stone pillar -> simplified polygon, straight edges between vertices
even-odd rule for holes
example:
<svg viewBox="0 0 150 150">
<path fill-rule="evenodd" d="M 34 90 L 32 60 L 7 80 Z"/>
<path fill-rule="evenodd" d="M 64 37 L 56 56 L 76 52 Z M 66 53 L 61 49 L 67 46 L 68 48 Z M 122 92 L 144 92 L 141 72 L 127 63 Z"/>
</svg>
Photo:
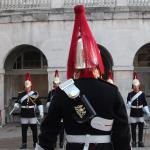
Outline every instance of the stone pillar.
<svg viewBox="0 0 150 150">
<path fill-rule="evenodd" d="M 120 7 L 121 6 L 128 6 L 128 0 L 117 0 L 116 2 L 117 4 L 116 5 Z"/>
<path fill-rule="evenodd" d="M 115 66 L 113 67 L 114 75 L 114 84 L 118 86 L 119 90 L 120 91 L 125 103 L 126 103 L 126 100 L 128 92 L 131 91 L 132 82 L 133 78 L 133 71 L 134 67 L 132 66 Z"/>
<path fill-rule="evenodd" d="M 0 69 L 0 104 L 1 118 L 1 125 L 4 125 L 5 123 L 5 112 L 4 99 L 4 72 L 6 72 L 2 69 Z"/>
</svg>

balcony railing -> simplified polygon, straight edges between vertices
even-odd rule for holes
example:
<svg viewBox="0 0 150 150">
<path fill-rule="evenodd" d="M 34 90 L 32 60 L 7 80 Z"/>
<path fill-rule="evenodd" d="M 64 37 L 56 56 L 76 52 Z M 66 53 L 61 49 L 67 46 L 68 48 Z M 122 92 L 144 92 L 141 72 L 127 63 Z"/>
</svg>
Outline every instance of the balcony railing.
<svg viewBox="0 0 150 150">
<path fill-rule="evenodd" d="M 88 7 L 115 7 L 116 5 L 116 0 L 65 0 L 64 5 L 64 7 L 72 7 L 78 4 L 83 4 Z"/>
<path fill-rule="evenodd" d="M 0 10 L 10 10 L 25 9 L 46 9 L 50 8 L 50 0 L 0 0 Z"/>
<path fill-rule="evenodd" d="M 150 0 L 129 0 L 128 5 L 131 6 L 150 6 Z"/>
<path fill-rule="evenodd" d="M 1 11 L 6 10 L 26 10 L 32 9 L 30 10 L 39 9 L 44 9 L 61 8 L 71 8 L 78 4 L 83 4 L 87 7 L 108 7 L 125 6 L 150 6 L 150 0 L 58 0 L 60 1 L 54 0 L 0 0 L 0 9 Z"/>
</svg>

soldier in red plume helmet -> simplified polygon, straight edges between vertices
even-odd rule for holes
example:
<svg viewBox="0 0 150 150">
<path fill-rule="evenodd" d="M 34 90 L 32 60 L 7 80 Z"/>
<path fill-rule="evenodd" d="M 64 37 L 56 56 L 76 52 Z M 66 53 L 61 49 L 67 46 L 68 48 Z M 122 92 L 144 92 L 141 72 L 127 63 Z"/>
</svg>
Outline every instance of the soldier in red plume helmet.
<svg viewBox="0 0 150 150">
<path fill-rule="evenodd" d="M 35 91 L 32 90 L 32 83 L 31 78 L 29 73 L 26 74 L 26 79 L 24 84 L 25 90 L 21 92 L 18 93 L 18 97 L 14 105 L 14 110 L 19 108 L 20 106 L 21 110 L 21 118 L 22 136 L 22 144 L 20 148 L 21 149 L 26 149 L 27 147 L 27 130 L 29 125 L 31 129 L 33 134 L 33 146 L 34 148 L 37 141 L 37 119 L 35 113 L 36 113 L 35 111 L 36 105 L 38 108 L 40 113 L 40 117 L 43 118 L 44 115 L 43 110 L 43 106 L 41 102 L 38 97 L 39 97 L 39 94 Z"/>
<path fill-rule="evenodd" d="M 46 106 L 49 110 L 50 104 L 53 98 L 57 92 L 58 87 L 61 82 L 59 74 L 59 71 L 57 70 L 55 70 L 55 72 L 53 80 L 53 85 L 52 90 L 48 93 L 48 97 Z M 59 145 L 61 149 L 63 147 L 64 139 L 64 128 L 63 121 L 62 118 L 59 126 L 60 127 L 59 130 Z M 55 143 L 54 145 L 56 145 Z"/>
<path fill-rule="evenodd" d="M 53 86 L 51 91 L 49 92 L 46 106 L 47 106 L 48 109 L 50 105 L 50 103 L 51 101 L 54 96 L 56 91 L 57 91 L 57 88 L 61 82 L 59 75 L 59 74 L 58 70 L 55 70 L 55 73 L 53 81 Z"/>
<path fill-rule="evenodd" d="M 150 118 L 150 114 L 149 109 L 147 105 L 145 94 L 140 88 L 140 82 L 139 80 L 136 72 L 134 72 L 133 76 L 132 87 L 132 91 L 128 93 L 127 101 L 127 105 L 130 110 L 130 120 L 132 136 L 132 147 L 136 147 L 136 146 L 140 147 L 144 147 L 143 138 L 143 134 L 144 122 L 144 111 Z M 136 133 L 136 128 L 138 125 L 138 131 L 139 129 L 138 136 L 138 142 L 137 144 Z"/>
<path fill-rule="evenodd" d="M 104 73 L 104 67 L 100 53 L 95 40 L 91 32 L 86 19 L 85 13 L 85 9 L 83 5 L 79 5 L 74 7 L 75 13 L 75 20 L 74 27 L 68 60 L 67 69 L 67 76 L 68 80 L 60 84 L 56 94 L 53 98 L 48 114 L 41 126 L 41 133 L 39 136 L 39 142 L 36 147 L 37 150 L 54 150 L 53 144 L 56 140 L 57 135 L 58 131 L 58 124 L 62 118 L 63 118 L 66 135 L 66 150 L 131 150 L 130 143 L 130 135 L 126 110 L 123 100 L 116 86 L 112 85 L 107 82 L 96 78 L 100 78 L 100 75 Z"/>
</svg>

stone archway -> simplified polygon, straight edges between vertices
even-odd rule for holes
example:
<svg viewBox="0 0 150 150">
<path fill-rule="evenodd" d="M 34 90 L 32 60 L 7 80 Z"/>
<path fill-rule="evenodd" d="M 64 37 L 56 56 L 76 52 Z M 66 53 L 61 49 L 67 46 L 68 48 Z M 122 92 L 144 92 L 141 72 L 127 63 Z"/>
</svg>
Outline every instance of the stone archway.
<svg viewBox="0 0 150 150">
<path fill-rule="evenodd" d="M 37 90 L 38 91 L 40 96 L 43 97 L 47 96 L 48 88 L 48 79 L 47 66 L 48 66 L 46 57 L 45 56 L 42 52 L 42 51 L 35 47 L 30 45 L 19 45 L 11 50 L 9 54 L 5 60 L 4 67 L 5 71 L 4 82 L 4 105 L 8 107 L 8 111 L 6 111 L 6 119 L 10 110 L 9 107 L 11 107 L 11 103 L 12 97 L 17 97 L 19 91 L 22 91 L 24 88 L 25 75 L 28 71 L 31 75 L 31 77 L 33 85 L 33 89 Z"/>
<path fill-rule="evenodd" d="M 112 72 L 113 61 L 112 57 L 108 50 L 103 46 L 98 44 L 98 46 L 100 50 L 102 57 L 105 69 L 105 74 L 103 76 L 104 80 L 106 80 L 108 75 L 108 71 L 111 70 Z"/>
<path fill-rule="evenodd" d="M 136 54 L 134 58 L 134 63 L 133 61 L 134 67 L 134 71 L 138 73 L 140 82 L 141 82 L 141 87 L 143 91 L 144 89 L 147 99 L 147 100 L 150 105 L 150 43 L 148 44 L 146 44 L 139 49 Z"/>
</svg>

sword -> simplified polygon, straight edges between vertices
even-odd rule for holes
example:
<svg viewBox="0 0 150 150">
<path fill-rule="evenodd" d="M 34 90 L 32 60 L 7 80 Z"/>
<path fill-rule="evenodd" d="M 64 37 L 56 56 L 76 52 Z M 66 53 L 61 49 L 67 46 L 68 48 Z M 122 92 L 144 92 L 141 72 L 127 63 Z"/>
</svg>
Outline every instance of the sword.
<svg viewBox="0 0 150 150">
<path fill-rule="evenodd" d="M 37 120 L 37 116 L 36 118 L 37 124 L 40 125 L 40 123 L 38 119 Z"/>
<path fill-rule="evenodd" d="M 9 114 L 9 115 L 13 115 L 12 114 L 15 110 L 15 108 L 13 108 Z"/>
</svg>

